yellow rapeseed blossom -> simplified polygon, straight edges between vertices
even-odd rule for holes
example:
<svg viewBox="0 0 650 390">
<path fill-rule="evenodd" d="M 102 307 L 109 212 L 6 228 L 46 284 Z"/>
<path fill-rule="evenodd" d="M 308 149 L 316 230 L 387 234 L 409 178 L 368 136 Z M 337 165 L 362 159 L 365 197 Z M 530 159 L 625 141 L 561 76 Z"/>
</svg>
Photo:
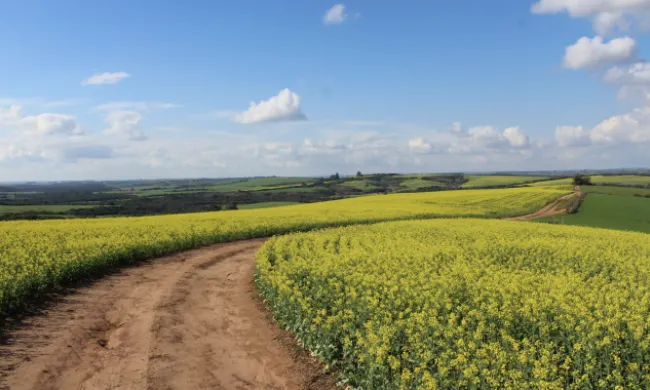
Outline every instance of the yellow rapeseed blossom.
<svg viewBox="0 0 650 390">
<path fill-rule="evenodd" d="M 277 237 L 267 242 L 258 253 L 256 281 L 279 322 L 295 332 L 317 356 L 339 369 L 354 388 L 367 389 L 595 389 L 649 389 L 650 381 L 650 237 L 646 234 L 543 224 L 472 219 L 447 219 L 439 220 L 393 222 L 318 231 Z M 289 299 L 294 294 L 313 299 L 306 305 L 297 305 Z M 317 323 L 322 316 L 331 320 Z"/>
<path fill-rule="evenodd" d="M 96 275 L 120 265 L 206 244 L 347 225 L 403 219 L 450 217 L 488 217 L 517 215 L 533 211 L 561 195 L 562 191 L 528 188 L 515 189 L 463 191 L 369 196 L 336 201 L 258 210 L 245 210 L 131 218 L 107 218 L 63 220 L 0 222 L 0 315 L 20 305 L 28 298 L 77 279 Z M 348 289 L 353 295 L 356 291 L 340 281 L 332 280 L 330 288 L 337 291 Z M 312 304 L 294 293 L 295 300 L 307 308 Z M 286 291 L 295 291 L 295 286 L 287 285 Z"/>
</svg>

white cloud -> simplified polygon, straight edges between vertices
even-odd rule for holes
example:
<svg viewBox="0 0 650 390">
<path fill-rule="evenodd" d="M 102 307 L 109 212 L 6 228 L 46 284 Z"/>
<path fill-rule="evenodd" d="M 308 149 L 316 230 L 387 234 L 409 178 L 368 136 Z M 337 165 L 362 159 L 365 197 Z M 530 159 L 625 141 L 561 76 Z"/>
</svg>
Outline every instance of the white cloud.
<svg viewBox="0 0 650 390">
<path fill-rule="evenodd" d="M 643 143 L 650 142 L 650 107 L 646 107 L 637 109 L 630 113 L 614 116 L 605 120 L 592 129 L 590 137 L 593 142 L 600 143 Z"/>
<path fill-rule="evenodd" d="M 529 145 L 529 139 L 525 132 L 518 127 L 511 127 L 507 128 L 503 131 L 503 135 L 512 147 L 521 148 L 525 147 Z"/>
<path fill-rule="evenodd" d="M 582 37 L 574 44 L 567 47 L 564 59 L 564 68 L 577 69 L 595 67 L 604 64 L 617 63 L 633 60 L 636 56 L 636 41 L 629 37 L 625 37 L 613 39 L 608 42 L 604 42 L 603 37 L 597 36 L 591 39 L 587 37 Z"/>
<path fill-rule="evenodd" d="M 0 126 L 12 124 L 17 120 L 23 116 L 23 111 L 21 106 L 12 104 L 8 107 L 0 107 Z"/>
<path fill-rule="evenodd" d="M 618 93 L 618 98 L 622 100 L 635 100 L 645 104 L 650 103 L 650 63 L 640 62 L 627 66 L 617 66 L 610 69 L 604 75 L 603 80 L 620 86 Z"/>
<path fill-rule="evenodd" d="M 557 126 L 555 133 L 555 138 L 557 142 L 560 147 L 571 147 L 588 146 L 591 142 L 589 136 L 589 132 L 585 130 L 582 126 Z"/>
<path fill-rule="evenodd" d="M 34 130 L 42 134 L 61 134 L 78 135 L 83 133 L 81 129 L 78 125 L 75 117 L 69 115 L 44 113 L 34 116 L 23 117 L 18 123 L 19 126 L 28 130 Z"/>
<path fill-rule="evenodd" d="M 74 135 L 81 135 L 83 132 L 77 122 L 76 117 L 70 115 L 51 113 L 44 113 L 32 116 L 24 116 L 22 107 L 15 105 L 5 108 L 0 108 L 0 126 L 4 126 L 11 127 L 25 131 L 45 135 L 59 134 Z"/>
<path fill-rule="evenodd" d="M 94 85 L 117 84 L 122 80 L 131 76 L 125 72 L 105 72 L 107 73 L 95 74 L 81 82 L 82 85 Z"/>
<path fill-rule="evenodd" d="M 116 111 L 125 110 L 146 111 L 162 109 L 168 109 L 180 107 L 180 105 L 174 103 L 164 102 L 157 102 L 135 101 L 124 101 L 120 102 L 113 102 L 101 104 L 95 107 L 95 111 Z"/>
<path fill-rule="evenodd" d="M 617 66 L 612 68 L 607 71 L 603 79 L 608 82 L 617 83 L 633 84 L 650 83 L 650 63 L 640 62 L 641 63 L 636 63 L 626 67 Z"/>
<path fill-rule="evenodd" d="M 408 141 L 408 145 L 409 149 L 415 152 L 422 153 L 427 153 L 431 151 L 432 147 L 430 143 L 425 141 L 422 137 L 418 137 L 418 138 L 411 139 Z"/>
<path fill-rule="evenodd" d="M 140 128 L 140 123 L 142 119 L 141 114 L 135 111 L 112 111 L 106 116 L 105 121 L 110 126 L 104 130 L 104 134 L 111 135 L 119 135 L 127 137 L 132 140 L 137 141 L 145 140 L 146 138 Z"/>
<path fill-rule="evenodd" d="M 543 14 L 568 13 L 571 17 L 580 18 L 589 18 L 593 21 L 594 27 L 599 34 L 604 35 L 610 32 L 616 28 L 620 30 L 627 30 L 630 25 L 630 20 L 639 20 L 645 18 L 650 10 L 650 0 L 540 0 L 531 7 L 533 13 Z"/>
<path fill-rule="evenodd" d="M 229 118 L 234 122 L 244 124 L 249 124 L 276 121 L 288 121 L 305 120 L 307 119 L 301 110 L 300 103 L 300 97 L 296 94 L 288 89 L 284 89 L 276 95 L 265 101 L 264 100 L 257 103 L 251 103 L 248 110 L 237 114 Z"/>
<path fill-rule="evenodd" d="M 325 15 L 323 17 L 323 23 L 328 25 L 331 24 L 339 24 L 345 21 L 349 16 L 345 11 L 345 4 L 336 4 L 326 11 Z"/>
<path fill-rule="evenodd" d="M 623 31 L 629 30 L 629 25 L 622 12 L 603 12 L 595 16 L 593 20 L 594 28 L 598 34 L 602 35 L 606 35 L 610 32 L 616 29 Z"/>
<path fill-rule="evenodd" d="M 464 129 L 461 123 L 459 122 L 455 122 L 452 124 L 451 131 L 458 134 L 463 133 Z"/>
</svg>

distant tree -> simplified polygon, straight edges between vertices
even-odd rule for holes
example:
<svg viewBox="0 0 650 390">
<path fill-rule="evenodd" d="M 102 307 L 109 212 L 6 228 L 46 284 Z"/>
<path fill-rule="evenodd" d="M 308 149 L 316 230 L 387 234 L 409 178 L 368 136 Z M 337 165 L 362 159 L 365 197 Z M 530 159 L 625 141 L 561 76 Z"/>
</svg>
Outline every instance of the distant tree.
<svg viewBox="0 0 650 390">
<path fill-rule="evenodd" d="M 236 202 L 232 202 L 228 204 L 222 209 L 227 210 L 237 210 L 238 208 L 238 203 Z"/>
<path fill-rule="evenodd" d="M 573 178 L 573 184 L 576 185 L 592 185 L 592 184 L 590 176 L 578 174 L 575 174 Z"/>
<path fill-rule="evenodd" d="M 360 172 L 362 171 L 357 171 L 356 175 L 357 177 L 361 177 L 364 175 Z"/>
<path fill-rule="evenodd" d="M 335 174 L 330 176 L 330 179 L 335 180 L 340 180 L 340 176 L 338 172 L 336 173 Z"/>
</svg>

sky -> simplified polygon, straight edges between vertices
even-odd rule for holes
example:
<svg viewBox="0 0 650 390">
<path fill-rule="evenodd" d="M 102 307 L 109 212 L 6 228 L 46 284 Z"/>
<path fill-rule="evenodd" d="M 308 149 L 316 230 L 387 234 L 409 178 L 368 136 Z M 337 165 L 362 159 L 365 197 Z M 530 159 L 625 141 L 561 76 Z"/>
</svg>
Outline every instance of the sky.
<svg viewBox="0 0 650 390">
<path fill-rule="evenodd" d="M 83 0 L 0 2 L 0 173 L 0 181 L 49 180 L 94 180 L 279 175 L 306 176 L 382 172 L 440 172 L 584 169 L 650 167 L 650 64 L 644 61 L 650 53 L 650 0 L 507 0 L 403 1 L 352 0 L 341 3 L 317 0 L 252 1 Z"/>
</svg>

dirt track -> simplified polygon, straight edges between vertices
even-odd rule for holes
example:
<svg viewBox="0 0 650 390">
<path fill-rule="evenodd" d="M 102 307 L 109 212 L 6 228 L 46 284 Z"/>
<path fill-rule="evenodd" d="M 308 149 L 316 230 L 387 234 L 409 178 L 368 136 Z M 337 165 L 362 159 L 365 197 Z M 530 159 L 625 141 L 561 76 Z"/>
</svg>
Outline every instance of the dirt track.
<svg viewBox="0 0 650 390">
<path fill-rule="evenodd" d="M 516 217 L 504 218 L 506 220 L 524 220 L 524 221 L 564 214 L 568 213 L 566 208 L 561 208 L 560 205 L 566 200 L 580 196 L 580 190 L 577 186 L 573 188 L 576 192 L 563 196 L 555 200 L 541 209 L 531 214 Z"/>
<path fill-rule="evenodd" d="M 295 348 L 289 336 L 272 323 L 260 303 L 254 299 L 253 272 L 254 268 L 253 255 L 264 240 L 250 240 L 208 247 L 162 258 L 128 269 L 64 296 L 41 315 L 31 317 L 8 332 L 0 347 L 0 388 L 21 389 L 274 389 L 333 389 L 333 381 L 308 354 Z"/>
</svg>

